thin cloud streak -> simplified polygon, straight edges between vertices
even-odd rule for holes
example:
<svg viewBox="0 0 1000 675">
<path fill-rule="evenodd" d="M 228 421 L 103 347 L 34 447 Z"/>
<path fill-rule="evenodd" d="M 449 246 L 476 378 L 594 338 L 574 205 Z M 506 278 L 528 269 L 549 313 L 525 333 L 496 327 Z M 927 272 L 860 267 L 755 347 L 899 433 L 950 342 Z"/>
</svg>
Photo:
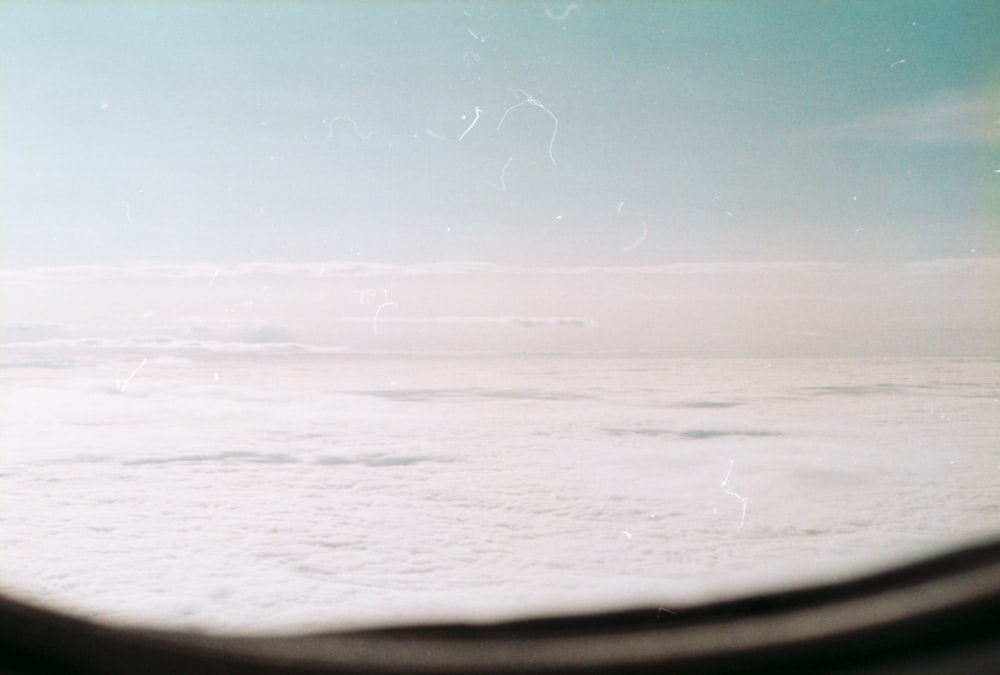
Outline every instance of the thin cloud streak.
<svg viewBox="0 0 1000 675">
<path fill-rule="evenodd" d="M 247 349 L 277 349 L 281 344 L 363 352 L 461 352 L 604 351 L 676 354 L 786 355 L 995 353 L 1000 342 L 1000 320 L 994 298 L 1000 283 L 1000 258 L 970 258 L 903 263 L 863 264 L 798 262 L 685 264 L 644 267 L 525 267 L 463 262 L 420 265 L 319 264 L 169 265 L 10 269 L 0 273 L 0 292 L 8 298 L 0 332 L 5 344 L 98 347 L 114 344 L 138 348 L 219 351 L 217 345 L 248 345 Z M 383 303 L 392 303 L 393 311 L 376 314 Z"/>
<path fill-rule="evenodd" d="M 821 134 L 835 139 L 858 140 L 882 143 L 943 145 L 956 144 L 977 144 L 1000 145 L 1000 125 L 991 123 L 1000 107 L 1000 97 L 994 92 L 979 92 L 956 89 L 945 89 L 937 92 L 930 98 L 903 106 L 897 106 L 852 120 Z"/>
</svg>

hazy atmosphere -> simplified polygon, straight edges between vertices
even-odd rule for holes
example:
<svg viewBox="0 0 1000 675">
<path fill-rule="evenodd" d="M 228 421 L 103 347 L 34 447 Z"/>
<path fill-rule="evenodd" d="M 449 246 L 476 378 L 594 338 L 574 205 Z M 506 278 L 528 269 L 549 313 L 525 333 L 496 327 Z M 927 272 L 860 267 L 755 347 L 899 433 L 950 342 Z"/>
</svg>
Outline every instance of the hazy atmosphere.
<svg viewBox="0 0 1000 675">
<path fill-rule="evenodd" d="M 1000 6 L 993 2 L 920 2 L 887 3 L 456 3 L 2 3 L 3 156 L 0 190 L 5 339 L 104 335 L 113 329 L 199 338 L 306 342 L 363 349 L 642 350 L 761 355 L 983 353 L 999 345 L 996 303 L 1000 247 L 1000 47 L 995 39 Z M 471 329 L 461 338 L 441 327 L 458 321 Z M 511 320 L 539 331 L 495 330 Z M 381 340 L 371 320 L 383 304 Z"/>
</svg>

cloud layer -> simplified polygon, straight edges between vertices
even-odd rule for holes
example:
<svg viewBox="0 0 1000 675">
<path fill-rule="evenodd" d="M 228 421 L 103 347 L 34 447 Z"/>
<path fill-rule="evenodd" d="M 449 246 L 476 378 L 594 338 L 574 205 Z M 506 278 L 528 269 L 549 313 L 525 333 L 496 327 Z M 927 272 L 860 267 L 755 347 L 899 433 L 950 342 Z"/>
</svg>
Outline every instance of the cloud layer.
<svg viewBox="0 0 1000 675">
<path fill-rule="evenodd" d="M 950 88 L 939 90 L 927 99 L 902 105 L 895 105 L 842 124 L 833 133 L 834 137 L 868 141 L 901 144 L 980 144 L 991 146 L 1000 145 L 1000 96 L 993 90 L 982 92 Z"/>
<path fill-rule="evenodd" d="M 315 349 L 320 351 L 515 352 L 590 351 L 710 355 L 952 354 L 995 350 L 999 319 L 995 310 L 995 293 L 1000 284 L 1000 259 L 969 258 L 890 265 L 858 265 L 804 262 L 683 264 L 643 267 L 527 267 L 468 262 L 419 265 L 378 265 L 362 263 L 252 264 L 226 266 L 180 265 L 77 266 L 0 271 L 0 290 L 5 298 L 0 343 L 130 347 L 150 351 Z"/>
</svg>

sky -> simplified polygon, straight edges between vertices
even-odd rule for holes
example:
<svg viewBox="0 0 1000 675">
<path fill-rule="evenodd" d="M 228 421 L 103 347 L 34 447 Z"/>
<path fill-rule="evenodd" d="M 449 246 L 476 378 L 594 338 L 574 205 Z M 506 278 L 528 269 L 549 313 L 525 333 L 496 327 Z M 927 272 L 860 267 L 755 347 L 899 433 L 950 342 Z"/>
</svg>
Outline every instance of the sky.
<svg viewBox="0 0 1000 675">
<path fill-rule="evenodd" d="M 1000 2 L 694 2 L 596 2 L 0 3 L 0 343 L 69 338 L 207 340 L 230 344 L 297 343 L 360 350 L 630 351 L 694 355 L 890 355 L 995 354 L 1000 339 Z"/>
<path fill-rule="evenodd" d="M 459 260 L 551 265 L 634 265 L 751 260 L 915 260 L 1000 255 L 1000 4 L 992 2 L 838 2 L 592 2 L 2 3 L 0 207 L 3 221 L 2 265 L 343 260 L 401 263 Z"/>
</svg>

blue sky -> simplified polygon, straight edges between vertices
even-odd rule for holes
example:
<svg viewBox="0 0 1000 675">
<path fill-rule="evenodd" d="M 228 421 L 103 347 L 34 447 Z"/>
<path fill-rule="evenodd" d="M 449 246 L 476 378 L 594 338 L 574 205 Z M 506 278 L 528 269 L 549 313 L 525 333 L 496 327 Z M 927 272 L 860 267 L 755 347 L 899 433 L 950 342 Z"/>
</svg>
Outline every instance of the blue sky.
<svg viewBox="0 0 1000 675">
<path fill-rule="evenodd" d="M 0 5 L 3 163 L 0 167 L 1 266 L 135 262 L 207 262 L 345 260 L 397 263 L 467 260 L 544 265 L 629 265 L 768 260 L 896 261 L 1000 255 L 1000 4 L 991 2 L 361 3 L 7 3 Z"/>
</svg>

